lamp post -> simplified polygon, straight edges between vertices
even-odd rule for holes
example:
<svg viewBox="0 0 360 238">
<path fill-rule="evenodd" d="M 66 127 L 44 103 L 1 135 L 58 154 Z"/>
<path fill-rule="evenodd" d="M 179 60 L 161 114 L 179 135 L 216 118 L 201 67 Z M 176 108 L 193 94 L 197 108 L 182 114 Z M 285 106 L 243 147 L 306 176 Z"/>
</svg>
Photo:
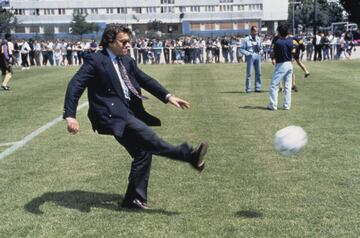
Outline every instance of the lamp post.
<svg viewBox="0 0 360 238">
<path fill-rule="evenodd" d="M 317 32 L 317 0 L 314 0 L 313 10 L 314 14 L 314 18 L 313 29 L 313 35 L 316 36 Z"/>
<path fill-rule="evenodd" d="M 295 35 L 295 13 L 294 15 L 295 11 L 295 6 L 296 4 L 300 4 L 302 2 L 297 2 L 293 1 L 289 3 L 292 4 L 292 33 L 294 37 Z"/>
<path fill-rule="evenodd" d="M 316 61 L 317 59 L 316 52 L 317 54 L 316 50 L 317 50 L 316 46 L 316 42 L 317 28 L 317 0 L 314 0 L 313 10 L 314 14 L 313 32 L 313 37 L 314 37 L 313 41 L 314 49 L 314 56 L 313 60 Z"/>
</svg>

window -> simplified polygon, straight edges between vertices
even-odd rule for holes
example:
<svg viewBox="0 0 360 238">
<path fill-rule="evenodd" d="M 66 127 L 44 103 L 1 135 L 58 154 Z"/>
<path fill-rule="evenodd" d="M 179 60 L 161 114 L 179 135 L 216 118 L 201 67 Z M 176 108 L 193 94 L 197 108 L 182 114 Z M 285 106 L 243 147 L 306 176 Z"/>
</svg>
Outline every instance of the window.
<svg viewBox="0 0 360 238">
<path fill-rule="evenodd" d="M 14 15 L 25 15 L 25 10 L 23 9 L 15 9 L 14 11 Z"/>
<path fill-rule="evenodd" d="M 190 9 L 191 12 L 200 12 L 200 6 L 191 6 Z"/>
<path fill-rule="evenodd" d="M 156 7 L 147 7 L 146 10 L 147 13 L 156 13 Z"/>
<path fill-rule="evenodd" d="M 237 24 L 236 28 L 239 29 L 245 29 L 245 23 L 241 22 L 237 23 Z"/>
<path fill-rule="evenodd" d="M 191 23 L 190 26 L 191 31 L 199 31 L 200 29 L 200 23 Z"/>
<path fill-rule="evenodd" d="M 174 4 L 175 2 L 175 0 L 161 0 L 161 4 Z"/>
<path fill-rule="evenodd" d="M 109 14 L 113 14 L 113 8 L 106 8 L 106 13 Z"/>
<path fill-rule="evenodd" d="M 181 13 L 185 13 L 186 11 L 186 7 L 185 6 L 181 6 L 180 5 L 179 10 Z"/>
<path fill-rule="evenodd" d="M 208 23 L 206 24 L 205 25 L 205 30 L 214 30 L 215 28 L 215 24 L 213 23 Z"/>
<path fill-rule="evenodd" d="M 16 25 L 15 32 L 18 33 L 25 33 L 25 26 L 22 26 L 18 25 L 17 27 Z M 20 9 L 15 9 L 18 10 Z"/>
<path fill-rule="evenodd" d="M 233 0 L 219 0 L 219 3 L 232 3 L 235 1 Z"/>
<path fill-rule="evenodd" d="M 172 6 L 169 6 L 165 7 L 161 7 L 161 13 L 174 13 L 174 7 Z"/>
<path fill-rule="evenodd" d="M 141 14 L 142 13 L 142 9 L 139 7 L 134 7 L 136 8 L 132 8 L 132 11 L 135 13 L 140 13 Z"/>
<path fill-rule="evenodd" d="M 90 8 L 91 14 L 98 14 L 98 9 L 96 8 L 92 8 L 91 10 Z"/>
<path fill-rule="evenodd" d="M 35 25 L 31 26 L 30 27 L 30 33 L 40 33 L 40 29 L 39 26 L 33 26 Z"/>
<path fill-rule="evenodd" d="M 60 9 L 58 9 L 58 14 L 61 15 L 65 15 L 65 13 L 66 13 L 64 8 Z"/>
<path fill-rule="evenodd" d="M 40 9 L 30 9 L 30 15 L 40 15 Z"/>
<path fill-rule="evenodd" d="M 44 15 L 55 15 L 55 9 L 44 9 Z"/>
<path fill-rule="evenodd" d="M 74 13 L 77 14 L 87 14 L 87 9 L 85 8 L 77 8 L 79 9 L 74 9 Z"/>
<path fill-rule="evenodd" d="M 205 11 L 208 12 L 214 12 L 215 10 L 215 6 L 205 6 Z"/>
<path fill-rule="evenodd" d="M 220 30 L 226 30 L 233 29 L 233 24 L 231 23 L 219 23 L 219 26 Z"/>
<path fill-rule="evenodd" d="M 126 14 L 127 12 L 127 8 L 117 8 L 117 13 L 120 14 Z"/>
<path fill-rule="evenodd" d="M 46 25 L 42 27 L 44 28 L 44 33 L 46 33 L 50 34 L 55 32 L 54 27 L 50 25 Z"/>
<path fill-rule="evenodd" d="M 168 25 L 168 33 L 177 32 L 179 31 L 178 26 L 179 25 Z"/>
<path fill-rule="evenodd" d="M 262 4 L 250 4 L 249 6 L 249 10 L 252 11 L 258 11 L 262 10 Z"/>
<path fill-rule="evenodd" d="M 59 24 L 58 29 L 59 32 L 68 33 L 69 31 L 69 25 L 60 25 Z"/>
<path fill-rule="evenodd" d="M 231 5 L 220 5 L 220 11 L 223 12 L 228 12 L 233 11 L 233 6 Z"/>
<path fill-rule="evenodd" d="M 245 10 L 245 6 L 243 5 L 239 5 L 237 7 L 239 12 L 240 11 L 244 11 Z"/>
</svg>

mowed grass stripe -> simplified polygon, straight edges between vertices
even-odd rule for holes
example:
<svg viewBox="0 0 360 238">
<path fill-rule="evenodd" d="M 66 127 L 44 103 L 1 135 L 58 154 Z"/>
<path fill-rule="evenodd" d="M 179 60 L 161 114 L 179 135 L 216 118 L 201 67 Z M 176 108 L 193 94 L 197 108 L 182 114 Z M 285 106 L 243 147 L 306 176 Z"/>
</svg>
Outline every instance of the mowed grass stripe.
<svg viewBox="0 0 360 238">
<path fill-rule="evenodd" d="M 0 91 L 1 113 L 0 122 L 3 127 L 0 136 L 0 142 L 4 143 L 8 142 L 21 140 L 25 136 L 61 114 L 63 110 L 63 98 L 65 93 L 64 86 L 74 72 L 75 68 L 43 68 L 39 69 L 34 69 L 23 71 L 15 70 L 13 78 L 11 82 L 12 90 L 8 92 Z"/>
</svg>

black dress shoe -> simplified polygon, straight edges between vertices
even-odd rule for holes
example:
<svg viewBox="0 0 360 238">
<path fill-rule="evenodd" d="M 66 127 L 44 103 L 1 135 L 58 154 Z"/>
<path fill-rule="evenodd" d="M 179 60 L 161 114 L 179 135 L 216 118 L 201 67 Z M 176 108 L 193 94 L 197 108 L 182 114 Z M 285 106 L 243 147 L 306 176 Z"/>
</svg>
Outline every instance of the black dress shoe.
<svg viewBox="0 0 360 238">
<path fill-rule="evenodd" d="M 10 87 L 8 86 L 1 86 L 2 89 L 6 91 L 9 91 L 10 89 Z"/>
<path fill-rule="evenodd" d="M 198 147 L 197 149 L 193 150 L 193 152 L 191 154 L 192 159 L 190 162 L 190 163 L 192 167 L 200 172 L 204 169 L 205 165 L 205 162 L 204 157 L 207 152 L 208 148 L 208 144 L 206 143 L 201 143 Z"/>
<path fill-rule="evenodd" d="M 121 207 L 131 209 L 137 209 L 144 210 L 148 210 L 149 208 L 146 203 L 139 201 L 141 200 L 135 199 L 131 201 L 126 201 L 125 199 L 121 205 Z"/>
<path fill-rule="evenodd" d="M 305 75 L 305 79 L 306 78 L 310 76 L 310 73 L 306 73 Z"/>
</svg>

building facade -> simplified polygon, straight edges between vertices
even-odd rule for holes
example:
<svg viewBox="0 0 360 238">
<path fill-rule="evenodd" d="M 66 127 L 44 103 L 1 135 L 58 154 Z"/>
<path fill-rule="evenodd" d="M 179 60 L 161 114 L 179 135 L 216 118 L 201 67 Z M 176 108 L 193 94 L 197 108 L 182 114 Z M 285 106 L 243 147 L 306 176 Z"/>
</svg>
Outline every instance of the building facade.
<svg viewBox="0 0 360 238">
<path fill-rule="evenodd" d="M 214 35 L 247 34 L 252 25 L 256 25 L 260 27 L 264 27 L 271 32 L 276 28 L 278 22 L 287 20 L 288 16 L 288 0 L 176 0 L 86 0 L 10 0 L 8 8 L 15 14 L 19 22 L 18 26 L 13 33 L 19 36 L 29 36 L 45 34 L 52 34 L 66 37 L 72 31 L 69 27 L 73 18 L 73 14 L 87 14 L 86 21 L 98 24 L 101 31 L 107 23 L 119 23 L 126 24 L 133 29 L 134 34 L 142 35 L 152 30 L 159 31 L 166 34 L 199 35 Z M 158 22 L 158 28 L 154 29 L 156 25 L 154 22 Z"/>
</svg>

